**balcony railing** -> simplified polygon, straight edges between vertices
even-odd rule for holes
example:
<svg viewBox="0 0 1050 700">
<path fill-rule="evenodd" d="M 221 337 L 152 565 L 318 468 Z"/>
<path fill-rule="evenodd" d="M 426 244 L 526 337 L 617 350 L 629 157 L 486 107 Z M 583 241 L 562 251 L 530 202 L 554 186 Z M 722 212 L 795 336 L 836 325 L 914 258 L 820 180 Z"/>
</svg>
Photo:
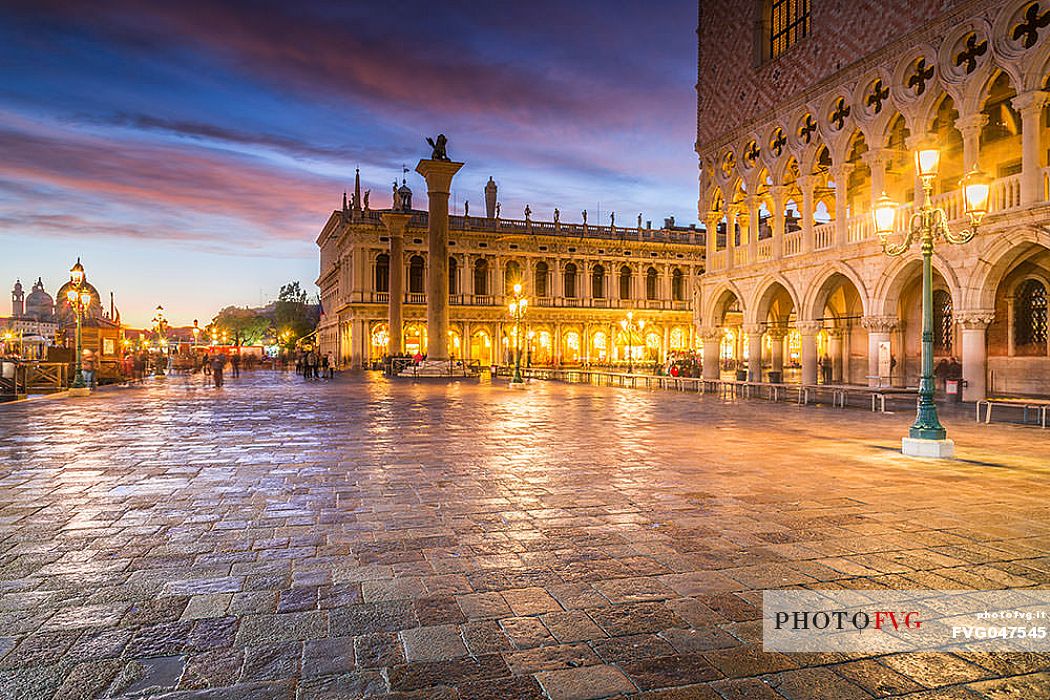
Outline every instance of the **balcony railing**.
<svg viewBox="0 0 1050 700">
<path fill-rule="evenodd" d="M 758 253 L 758 261 L 764 261 L 772 259 L 773 255 L 772 240 L 771 238 L 767 238 L 758 241 L 757 247 Z"/>
<path fill-rule="evenodd" d="M 783 255 L 786 257 L 797 255 L 801 253 L 802 245 L 802 231 L 798 231 L 784 236 Z"/>
<path fill-rule="evenodd" d="M 813 230 L 814 238 L 814 250 L 826 250 L 834 245 L 836 225 L 834 221 L 821 224 L 814 226 Z"/>
<path fill-rule="evenodd" d="M 738 267 L 747 265 L 749 262 L 748 248 L 742 246 L 734 247 L 734 265 Z"/>
<path fill-rule="evenodd" d="M 406 296 L 406 302 L 410 304 L 426 304 L 426 294 L 416 293 L 408 293 Z"/>
</svg>

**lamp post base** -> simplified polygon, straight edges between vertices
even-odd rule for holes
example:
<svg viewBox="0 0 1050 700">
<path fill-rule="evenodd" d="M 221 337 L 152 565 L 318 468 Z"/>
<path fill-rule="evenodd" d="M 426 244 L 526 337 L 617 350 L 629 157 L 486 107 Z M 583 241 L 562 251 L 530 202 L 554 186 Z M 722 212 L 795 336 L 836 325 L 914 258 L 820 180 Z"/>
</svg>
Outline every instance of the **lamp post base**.
<svg viewBox="0 0 1050 700">
<path fill-rule="evenodd" d="M 523 379 L 512 379 L 508 385 L 510 389 L 525 389 L 527 385 L 526 384 Z"/>
<path fill-rule="evenodd" d="M 902 441 L 902 455 L 914 457 L 940 459 L 954 459 L 954 442 L 949 439 L 934 440 L 905 437 Z"/>
</svg>

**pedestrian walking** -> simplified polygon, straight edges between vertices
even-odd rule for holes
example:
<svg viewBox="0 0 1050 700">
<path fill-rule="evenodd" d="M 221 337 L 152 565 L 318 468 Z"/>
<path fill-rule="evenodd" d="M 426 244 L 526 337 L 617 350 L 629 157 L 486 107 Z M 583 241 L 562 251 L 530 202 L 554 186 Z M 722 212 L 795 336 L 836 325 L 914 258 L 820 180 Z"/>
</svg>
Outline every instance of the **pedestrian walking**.
<svg viewBox="0 0 1050 700">
<path fill-rule="evenodd" d="M 238 351 L 234 351 L 231 356 L 230 360 L 232 371 L 232 377 L 237 378 L 240 376 L 240 371 L 241 359 L 240 355 Z"/>
<path fill-rule="evenodd" d="M 322 363 L 323 373 L 325 378 L 332 379 L 334 378 L 334 357 L 330 351 L 323 356 Z"/>
<path fill-rule="evenodd" d="M 821 358 L 819 363 L 822 375 L 823 384 L 828 385 L 832 383 L 833 364 L 829 355 L 826 352 Z"/>
<path fill-rule="evenodd" d="M 211 359 L 211 365 L 213 381 L 216 388 L 221 388 L 224 383 L 223 372 L 226 362 L 226 358 L 224 354 L 220 352 L 216 352 Z"/>
</svg>

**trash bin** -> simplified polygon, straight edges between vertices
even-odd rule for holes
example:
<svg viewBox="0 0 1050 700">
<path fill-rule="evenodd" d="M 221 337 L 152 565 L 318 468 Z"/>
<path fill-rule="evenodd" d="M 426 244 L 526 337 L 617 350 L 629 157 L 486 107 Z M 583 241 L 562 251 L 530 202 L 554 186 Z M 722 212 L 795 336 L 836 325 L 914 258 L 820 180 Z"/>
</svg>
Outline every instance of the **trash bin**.
<svg viewBox="0 0 1050 700">
<path fill-rule="evenodd" d="M 768 382 L 771 383 L 778 384 L 783 382 L 782 372 L 778 371 L 769 371 L 768 374 Z"/>
<path fill-rule="evenodd" d="M 748 381 L 748 373 L 746 369 L 737 369 L 736 372 L 736 381 Z"/>
</svg>

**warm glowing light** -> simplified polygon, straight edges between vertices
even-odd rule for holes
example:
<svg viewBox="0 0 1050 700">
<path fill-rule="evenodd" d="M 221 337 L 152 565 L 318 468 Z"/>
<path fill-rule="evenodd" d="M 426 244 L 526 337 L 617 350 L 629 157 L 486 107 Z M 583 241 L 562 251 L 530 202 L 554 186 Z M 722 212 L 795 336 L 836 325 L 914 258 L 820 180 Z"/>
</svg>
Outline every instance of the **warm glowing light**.
<svg viewBox="0 0 1050 700">
<path fill-rule="evenodd" d="M 80 301 L 83 306 L 86 307 L 90 305 L 91 298 L 90 294 L 86 292 L 82 292 L 80 295 Z"/>
<path fill-rule="evenodd" d="M 70 280 L 74 286 L 80 286 L 83 282 L 85 278 L 85 274 L 84 269 L 78 257 L 77 261 L 70 271 Z"/>
<path fill-rule="evenodd" d="M 919 176 L 925 178 L 931 178 L 936 177 L 938 171 L 940 154 L 939 149 L 931 147 L 921 148 L 916 151 L 916 166 Z"/>
<path fill-rule="evenodd" d="M 76 304 L 78 298 L 78 294 L 75 290 L 71 290 L 67 291 L 67 298 L 70 304 Z"/>
<path fill-rule="evenodd" d="M 964 209 L 974 225 L 978 224 L 983 217 L 988 211 L 991 178 L 985 173 L 975 168 L 963 178 L 960 184 L 963 192 L 964 200 Z"/>
<path fill-rule="evenodd" d="M 513 286 L 513 291 L 515 295 L 520 295 L 522 291 L 522 285 L 519 283 L 515 283 Z"/>
<path fill-rule="evenodd" d="M 883 192 L 877 199 L 873 208 L 873 215 L 876 233 L 881 237 L 885 238 L 894 231 L 894 223 L 898 205 Z"/>
</svg>

